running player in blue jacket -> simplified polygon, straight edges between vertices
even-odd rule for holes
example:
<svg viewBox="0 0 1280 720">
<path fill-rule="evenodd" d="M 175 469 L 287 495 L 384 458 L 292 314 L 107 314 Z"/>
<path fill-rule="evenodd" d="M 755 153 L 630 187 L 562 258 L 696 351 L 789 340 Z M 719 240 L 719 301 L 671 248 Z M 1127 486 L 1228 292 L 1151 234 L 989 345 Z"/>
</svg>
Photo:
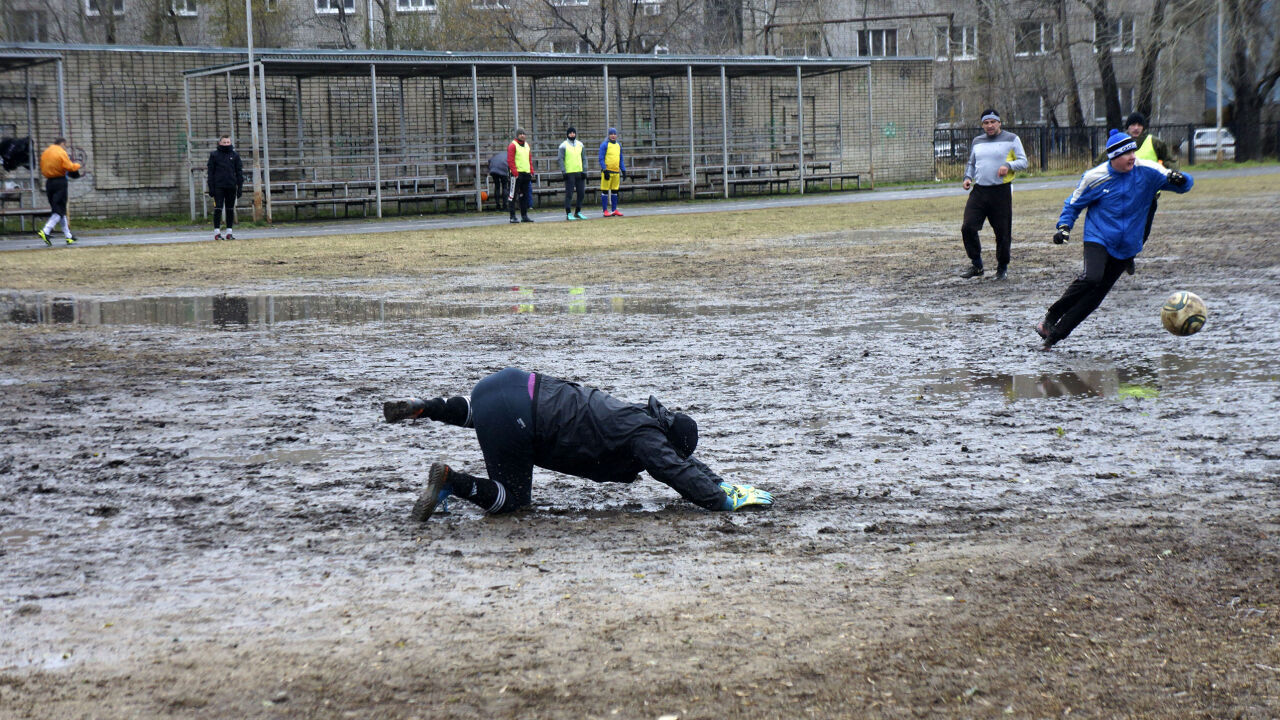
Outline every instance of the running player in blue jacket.
<svg viewBox="0 0 1280 720">
<path fill-rule="evenodd" d="M 1180 194 L 1191 190 L 1193 178 L 1180 172 L 1167 170 L 1156 163 L 1136 158 L 1137 143 L 1131 136 L 1112 129 L 1106 148 L 1108 161 L 1085 172 L 1074 192 L 1065 202 L 1053 240 L 1057 244 L 1065 243 L 1078 216 L 1087 209 L 1083 238 L 1084 270 L 1068 287 L 1060 299 L 1051 305 L 1043 321 L 1035 329 L 1044 341 L 1043 349 L 1047 350 L 1070 334 L 1076 326 L 1098 307 L 1121 274 L 1126 271 L 1133 272 L 1133 258 L 1142 250 L 1148 209 L 1157 192 L 1167 189 Z"/>
</svg>

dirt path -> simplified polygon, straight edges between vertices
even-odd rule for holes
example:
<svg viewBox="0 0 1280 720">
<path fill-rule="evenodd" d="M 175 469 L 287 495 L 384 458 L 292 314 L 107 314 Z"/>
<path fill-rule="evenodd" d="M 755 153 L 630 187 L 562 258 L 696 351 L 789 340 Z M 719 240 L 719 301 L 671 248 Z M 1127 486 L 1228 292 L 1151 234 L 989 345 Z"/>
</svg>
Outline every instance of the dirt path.
<svg viewBox="0 0 1280 720">
<path fill-rule="evenodd" d="M 618 718 L 1045 717 L 1280 717 L 1280 392 L 1274 312 L 1280 293 L 1280 215 L 1274 190 L 1162 200 L 1154 246 L 1075 335 L 1046 355 L 1029 328 L 1075 272 L 1080 250 L 1048 244 L 1042 217 L 1018 217 L 1015 265 L 1009 282 L 956 280 L 962 257 L 952 224 L 906 214 L 885 228 L 689 243 L 633 252 L 606 250 L 444 271 L 430 284 L 408 279 L 270 281 L 221 306 L 217 323 L 198 300 L 63 303 L 63 323 L 54 304 L 8 299 L 11 322 L 0 323 L 0 717 Z M 698 455 L 724 476 L 758 483 L 779 497 L 774 512 L 734 516 L 701 512 L 653 481 L 617 488 L 541 472 L 530 511 L 491 519 L 455 500 L 452 512 L 416 526 L 406 513 L 432 459 L 482 469 L 474 437 L 454 427 L 381 424 L 380 400 L 400 394 L 464 392 L 484 374 L 511 364 L 583 381 L 640 402 L 650 393 L 698 418 L 704 432 Z M 1204 332 L 1183 340 L 1163 333 L 1155 309 L 1170 290 L 1198 291 L 1213 313 Z"/>
</svg>

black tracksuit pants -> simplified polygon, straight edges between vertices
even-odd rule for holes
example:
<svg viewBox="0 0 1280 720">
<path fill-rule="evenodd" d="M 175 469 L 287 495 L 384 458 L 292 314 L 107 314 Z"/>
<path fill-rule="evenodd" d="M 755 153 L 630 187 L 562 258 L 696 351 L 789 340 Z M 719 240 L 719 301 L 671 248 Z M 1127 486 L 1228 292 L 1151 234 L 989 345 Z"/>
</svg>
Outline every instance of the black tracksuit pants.
<svg viewBox="0 0 1280 720">
<path fill-rule="evenodd" d="M 489 478 L 479 478 L 458 472 L 451 472 L 450 488 L 453 493 L 469 500 L 490 513 L 510 512 L 530 504 L 533 467 L 533 410 L 531 374 L 515 368 L 508 368 L 484 378 L 473 388 L 470 401 L 471 417 L 484 458 Z"/>
<path fill-rule="evenodd" d="M 237 198 L 237 187 L 214 187 L 210 193 L 214 200 L 215 206 L 213 212 L 213 222 L 215 229 L 222 227 L 222 217 L 225 210 L 226 222 L 225 227 L 229 230 L 233 229 L 235 222 L 235 205 Z"/>
<path fill-rule="evenodd" d="M 1099 306 L 1121 274 L 1132 265 L 1132 259 L 1123 260 L 1112 257 L 1103 245 L 1092 242 L 1083 242 L 1084 270 L 1068 287 L 1059 300 L 1049 307 L 1044 322 L 1049 341 L 1056 342 L 1066 337 L 1089 315 Z"/>
<path fill-rule="evenodd" d="M 1006 269 L 1010 261 L 1011 244 L 1012 204 L 1011 183 L 990 186 L 974 185 L 966 203 L 961 231 L 965 250 L 973 266 L 983 268 L 979 235 L 984 221 L 989 222 L 996 238 L 996 256 L 998 269 Z"/>
<path fill-rule="evenodd" d="M 527 217 L 528 208 L 532 207 L 531 183 L 532 175 L 528 173 L 519 173 L 514 180 L 509 197 L 510 203 L 508 208 L 510 214 L 513 218 L 518 208 L 522 216 Z"/>
<path fill-rule="evenodd" d="M 507 206 L 510 180 L 509 176 L 493 173 L 489 173 L 494 187 L 494 193 L 497 203 L 498 209 L 503 209 Z"/>
<path fill-rule="evenodd" d="M 67 217 L 68 181 L 66 177 L 47 178 L 45 181 L 45 189 L 52 213 L 63 217 Z"/>
<path fill-rule="evenodd" d="M 574 211 L 580 213 L 585 193 L 585 172 L 576 172 L 574 173 L 565 173 L 564 177 L 565 185 L 565 194 L 564 207 L 567 215 L 571 207 L 571 200 L 576 192 L 576 202 L 572 203 Z"/>
</svg>

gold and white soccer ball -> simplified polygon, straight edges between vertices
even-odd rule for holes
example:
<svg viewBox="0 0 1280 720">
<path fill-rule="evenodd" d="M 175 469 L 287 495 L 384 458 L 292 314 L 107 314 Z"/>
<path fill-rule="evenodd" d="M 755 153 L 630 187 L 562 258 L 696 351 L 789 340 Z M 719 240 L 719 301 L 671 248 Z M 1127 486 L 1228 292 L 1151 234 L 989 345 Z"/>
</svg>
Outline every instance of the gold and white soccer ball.
<svg viewBox="0 0 1280 720">
<path fill-rule="evenodd" d="M 1169 296 L 1164 303 L 1161 310 L 1161 320 L 1165 329 L 1176 336 L 1187 336 L 1197 333 L 1203 326 L 1207 318 L 1207 307 L 1201 298 L 1192 292 L 1184 291 L 1178 291 Z"/>
</svg>

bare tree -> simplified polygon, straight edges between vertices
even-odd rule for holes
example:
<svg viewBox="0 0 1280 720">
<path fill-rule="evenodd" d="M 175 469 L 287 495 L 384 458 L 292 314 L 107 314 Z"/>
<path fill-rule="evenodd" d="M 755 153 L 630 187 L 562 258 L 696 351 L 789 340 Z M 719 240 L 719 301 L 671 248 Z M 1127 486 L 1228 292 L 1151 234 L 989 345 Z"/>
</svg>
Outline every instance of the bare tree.
<svg viewBox="0 0 1280 720">
<path fill-rule="evenodd" d="M 1274 91 L 1280 78 L 1280 7 L 1276 2 L 1267 0 L 1225 0 L 1224 14 L 1225 22 L 1224 53 L 1230 58 L 1226 68 L 1227 80 L 1234 94 L 1234 121 L 1236 132 L 1235 158 L 1238 162 L 1257 158 L 1261 153 L 1261 124 L 1263 107 Z"/>
<path fill-rule="evenodd" d="M 269 12 L 265 0 L 252 0 L 254 43 L 260 47 L 287 47 L 300 20 L 298 8 L 290 3 L 280 2 Z M 216 0 L 212 7 L 209 29 L 210 34 L 219 39 L 222 45 L 230 47 L 244 47 L 247 43 L 244 0 Z"/>
<path fill-rule="evenodd" d="M 1057 35 L 1055 39 L 1055 47 L 1064 75 L 1064 84 L 1062 90 L 1067 104 L 1068 126 L 1079 127 L 1085 124 L 1084 114 L 1080 97 L 1079 84 L 1074 65 L 1066 0 L 1053 0 L 1054 15 L 1057 23 Z"/>
<path fill-rule="evenodd" d="M 1123 40 L 1116 32 L 1117 28 L 1108 9 L 1107 0 L 1080 0 L 1089 11 L 1096 30 L 1095 53 L 1104 99 L 1106 120 L 1108 127 L 1119 127 L 1122 122 L 1122 113 L 1119 101 L 1119 90 L 1111 51 Z"/>
</svg>

